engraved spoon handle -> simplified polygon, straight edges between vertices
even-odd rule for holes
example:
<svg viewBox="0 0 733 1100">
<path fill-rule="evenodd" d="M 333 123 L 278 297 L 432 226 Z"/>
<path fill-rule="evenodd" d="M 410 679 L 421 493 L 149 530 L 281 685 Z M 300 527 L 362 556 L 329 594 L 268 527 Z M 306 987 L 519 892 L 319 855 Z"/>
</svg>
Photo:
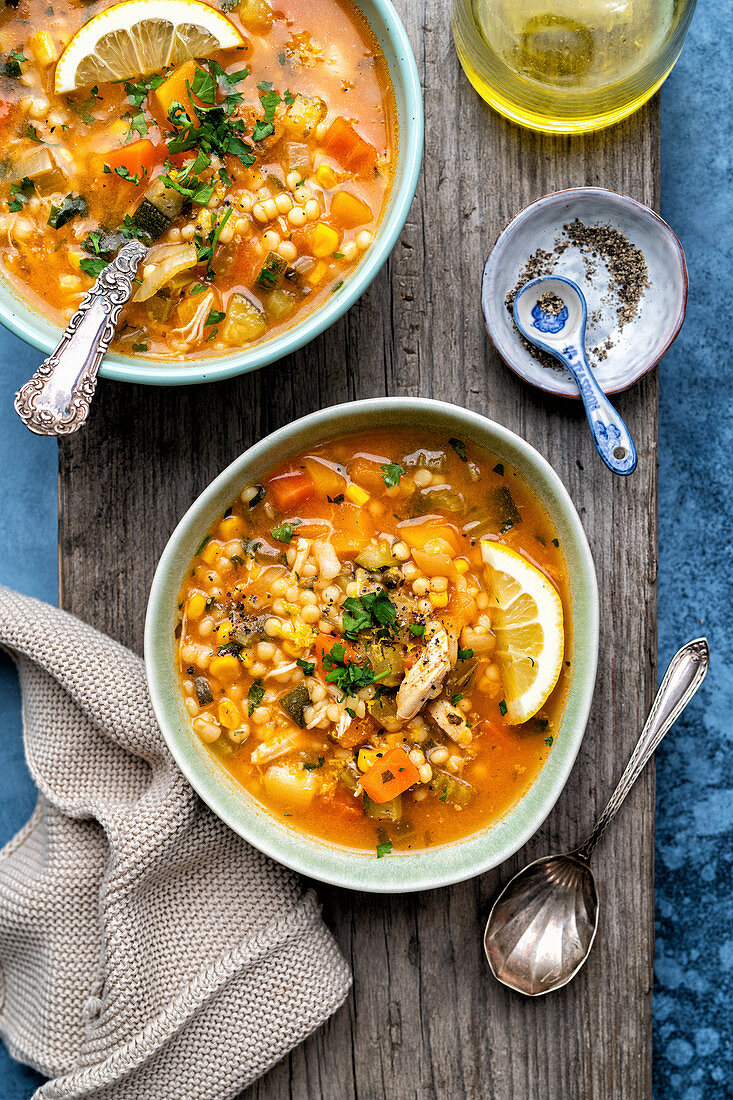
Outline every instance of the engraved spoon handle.
<svg viewBox="0 0 733 1100">
<path fill-rule="evenodd" d="M 710 657 L 708 642 L 705 638 L 699 638 L 684 645 L 673 658 L 666 672 L 634 751 L 618 784 L 596 824 L 586 840 L 574 853 L 587 861 L 605 830 L 614 817 L 647 763 L 665 736 L 697 691 L 707 673 Z"/>
<path fill-rule="evenodd" d="M 17 413 L 31 431 L 40 435 L 67 435 L 79 429 L 86 421 L 96 386 L 99 367 L 113 337 L 120 312 L 130 296 L 138 265 L 148 249 L 138 240 L 130 240 L 120 251 L 115 259 L 103 270 L 69 322 L 57 346 L 32 377 L 16 394 L 14 403 Z"/>
</svg>

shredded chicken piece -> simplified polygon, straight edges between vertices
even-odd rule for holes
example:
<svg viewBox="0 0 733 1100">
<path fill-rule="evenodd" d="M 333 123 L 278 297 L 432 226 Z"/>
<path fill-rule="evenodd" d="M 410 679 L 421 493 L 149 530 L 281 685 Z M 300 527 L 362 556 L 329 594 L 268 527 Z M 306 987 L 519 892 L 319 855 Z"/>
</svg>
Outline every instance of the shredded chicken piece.
<svg viewBox="0 0 733 1100">
<path fill-rule="evenodd" d="M 263 679 L 267 679 L 271 677 L 293 671 L 298 667 L 296 661 L 285 665 L 275 667 L 266 672 Z"/>
<path fill-rule="evenodd" d="M 440 693 L 444 677 L 451 668 L 450 651 L 451 645 L 448 633 L 442 625 L 437 625 L 427 642 L 417 663 L 410 669 L 399 687 L 396 698 L 397 716 L 406 721 L 415 716 L 428 699 L 433 699 Z"/>
<path fill-rule="evenodd" d="M 289 753 L 296 747 L 297 735 L 290 734 L 280 740 L 269 743 L 263 742 L 254 749 L 251 754 L 251 760 L 252 764 L 259 765 L 268 763 L 280 757 Z"/>
<path fill-rule="evenodd" d="M 337 576 L 341 570 L 341 564 L 331 544 L 324 540 L 316 539 L 313 544 L 313 548 L 320 574 L 323 579 L 331 580 Z"/>
<path fill-rule="evenodd" d="M 185 326 L 175 329 L 175 333 L 180 340 L 190 342 L 197 342 L 203 339 L 205 325 L 214 301 L 214 292 L 204 294 L 200 303 L 192 317 Z"/>
<path fill-rule="evenodd" d="M 296 545 L 296 556 L 292 567 L 292 571 L 300 575 L 307 560 L 310 555 L 312 546 L 311 540 L 304 538 L 298 538 Z"/>
<path fill-rule="evenodd" d="M 472 741 L 472 733 L 463 713 L 444 698 L 430 703 L 427 709 L 429 715 L 446 734 L 462 748 L 468 747 Z"/>
</svg>

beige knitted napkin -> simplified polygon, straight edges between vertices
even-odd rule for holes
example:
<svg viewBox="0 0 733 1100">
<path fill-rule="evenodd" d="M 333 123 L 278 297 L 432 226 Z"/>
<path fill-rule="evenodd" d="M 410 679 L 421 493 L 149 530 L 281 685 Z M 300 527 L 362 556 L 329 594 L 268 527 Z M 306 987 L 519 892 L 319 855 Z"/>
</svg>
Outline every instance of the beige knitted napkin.
<svg viewBox="0 0 733 1100">
<path fill-rule="evenodd" d="M 303 894 L 296 877 L 249 846 L 215 817 L 192 791 L 168 752 L 150 706 L 142 660 L 69 614 L 0 587 L 0 642 L 17 660 L 23 696 L 26 758 L 40 795 L 32 819 L 0 853 L 0 1032 L 13 1056 L 53 1078 L 35 1093 L 38 1100 L 84 1097 L 105 1100 L 227 1100 L 268 1069 L 323 1022 L 345 1000 L 350 984 L 349 971 L 321 917 L 313 893 Z"/>
</svg>

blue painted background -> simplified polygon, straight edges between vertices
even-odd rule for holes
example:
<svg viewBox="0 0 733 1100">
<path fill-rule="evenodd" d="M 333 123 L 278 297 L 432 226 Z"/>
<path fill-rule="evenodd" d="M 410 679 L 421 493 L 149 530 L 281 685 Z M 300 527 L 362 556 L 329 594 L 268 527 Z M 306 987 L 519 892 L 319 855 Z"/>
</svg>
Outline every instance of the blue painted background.
<svg viewBox="0 0 733 1100">
<path fill-rule="evenodd" d="M 691 289 L 686 325 L 662 367 L 660 490 L 659 664 L 661 673 L 681 641 L 705 632 L 712 643 L 713 667 L 699 698 L 660 748 L 657 775 L 657 923 L 654 1054 L 655 1100 L 721 1100 L 733 1096 L 733 844 L 733 639 L 731 593 L 733 561 L 733 341 L 716 327 L 731 313 L 727 303 L 733 265 L 730 199 L 733 135 L 730 107 L 729 73 L 733 48 L 733 10 L 727 0 L 702 0 L 681 59 L 663 90 L 663 215 L 679 233 L 688 259 Z M 54 443 L 30 436 L 11 412 L 11 396 L 36 365 L 37 354 L 0 329 L 0 466 L 3 488 L 2 522 L 0 526 L 0 581 L 54 602 L 57 594 L 56 451 Z M 11 666 L 0 658 L 0 845 L 30 816 L 35 793 L 24 766 L 20 734 L 20 699 Z M 0 1097 L 4 1100 L 27 1100 L 42 1078 L 11 1061 L 0 1043 Z M 721 288 L 726 310 L 715 311 L 717 286 Z"/>
</svg>

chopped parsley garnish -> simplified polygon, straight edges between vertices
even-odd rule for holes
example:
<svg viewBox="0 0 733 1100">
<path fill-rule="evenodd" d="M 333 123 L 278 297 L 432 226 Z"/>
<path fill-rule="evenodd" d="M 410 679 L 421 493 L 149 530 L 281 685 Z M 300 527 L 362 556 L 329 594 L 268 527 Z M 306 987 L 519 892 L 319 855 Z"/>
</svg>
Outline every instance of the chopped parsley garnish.
<svg viewBox="0 0 733 1100">
<path fill-rule="evenodd" d="M 69 194 L 61 201 L 59 206 L 51 205 L 47 224 L 57 230 L 61 228 L 78 215 L 85 216 L 88 212 L 88 205 L 85 199 L 81 196 Z"/>
<path fill-rule="evenodd" d="M 316 668 L 315 662 L 305 660 L 301 658 L 296 658 L 296 665 L 304 670 L 304 675 L 308 676 L 312 676 Z"/>
<path fill-rule="evenodd" d="M 553 743 L 554 739 L 552 735 L 550 735 L 544 739 L 545 744 L 549 747 L 551 747 Z"/>
<path fill-rule="evenodd" d="M 407 627 L 412 635 L 418 638 L 423 637 L 425 632 L 425 624 L 412 623 Z"/>
<path fill-rule="evenodd" d="M 207 534 L 198 547 L 195 552 L 195 556 L 200 555 L 211 539 L 211 535 Z"/>
<path fill-rule="evenodd" d="M 198 283 L 191 288 L 189 292 L 189 296 L 194 296 L 204 292 L 210 288 L 207 285 L 202 283 Z"/>
<path fill-rule="evenodd" d="M 439 799 L 442 803 L 446 803 L 447 799 L 448 791 L 447 783 L 443 788 L 443 793 Z"/>
<path fill-rule="evenodd" d="M 31 122 L 26 122 L 23 131 L 23 135 L 38 143 L 44 143 L 43 139 L 39 135 L 37 128 Z"/>
<path fill-rule="evenodd" d="M 294 535 L 295 528 L 302 522 L 298 519 L 291 522 L 284 522 L 273 527 L 270 533 L 276 541 L 288 544 Z"/>
<path fill-rule="evenodd" d="M 499 705 L 499 710 L 502 716 L 505 716 L 507 713 L 507 707 L 506 703 L 504 699 L 499 701 L 498 707 Z"/>
<path fill-rule="evenodd" d="M 261 703 L 265 693 L 265 687 L 260 679 L 254 681 L 250 687 L 247 698 L 248 702 L 247 706 L 248 716 L 250 718 Z"/>
<path fill-rule="evenodd" d="M 368 592 L 359 597 L 348 597 L 343 604 L 343 629 L 347 637 L 356 638 L 359 632 L 370 629 L 374 626 L 381 627 L 391 627 L 395 622 L 397 615 L 397 609 L 385 591 L 381 590 L 377 592 Z"/>
<path fill-rule="evenodd" d="M 205 322 L 205 326 L 213 325 L 217 325 L 225 318 L 226 314 L 225 312 L 219 311 L 212 308 L 207 317 Z"/>
<path fill-rule="evenodd" d="M 382 477 L 385 483 L 388 487 L 393 487 L 398 484 L 401 478 L 406 472 L 404 468 L 398 464 L 392 463 L 381 464 Z"/>
<path fill-rule="evenodd" d="M 141 178 L 134 174 L 130 173 L 127 167 L 123 165 L 115 166 L 114 172 L 121 178 L 138 186 L 142 177 L 143 178 L 147 175 L 147 171 L 144 167 L 143 169 Z"/>
<path fill-rule="evenodd" d="M 388 674 L 388 670 L 376 677 L 368 661 L 362 666 L 350 661 L 346 662 L 346 651 L 343 643 L 337 642 L 332 647 L 330 652 L 323 652 L 323 667 L 326 672 L 326 681 L 333 684 L 346 696 L 356 695 L 361 689 L 368 686 L 378 679 Z"/>
<path fill-rule="evenodd" d="M 455 451 L 459 458 L 464 462 L 468 461 L 465 443 L 459 439 L 453 437 L 448 440 L 449 444 Z"/>
<path fill-rule="evenodd" d="M 190 99 L 192 95 L 205 104 L 214 106 L 216 99 L 216 95 L 217 85 L 211 73 L 198 66 L 195 71 L 193 82 L 189 85 L 187 81 L 187 89 Z"/>
<path fill-rule="evenodd" d="M 30 196 L 30 194 L 33 190 L 33 183 L 30 178 L 25 177 L 18 183 L 12 183 L 10 187 L 11 201 L 7 203 L 9 212 L 17 212 L 23 209 L 23 206 Z"/>
<path fill-rule="evenodd" d="M 228 75 L 215 61 L 209 61 L 209 72 L 198 68 L 192 85 L 188 89 L 191 106 L 191 114 L 181 102 L 174 102 L 169 109 L 168 118 L 174 129 L 174 133 L 166 138 L 168 151 L 173 155 L 183 152 L 195 150 L 206 158 L 208 167 L 212 155 L 223 157 L 226 153 L 235 156 L 246 166 L 252 165 L 256 159 L 252 146 L 246 140 L 245 124 L 242 119 L 232 117 L 233 110 L 243 97 L 234 87 L 249 74 L 247 69 Z M 224 94 L 224 101 L 216 102 L 215 89 L 218 85 Z"/>
<path fill-rule="evenodd" d="M 451 705 L 456 706 L 460 701 L 465 698 L 465 694 L 456 694 L 451 697 Z"/>
<path fill-rule="evenodd" d="M 80 268 L 91 277 L 96 279 L 108 265 L 109 261 L 100 256 L 82 258 L 79 262 Z"/>
<path fill-rule="evenodd" d="M 388 839 L 383 842 L 378 844 L 376 847 L 376 855 L 378 859 L 389 855 L 393 849 L 393 844 L 391 840 Z"/>
<path fill-rule="evenodd" d="M 132 343 L 132 350 L 135 352 L 143 352 L 148 350 L 149 345 L 145 343 Z"/>
<path fill-rule="evenodd" d="M 250 509 L 252 509 L 265 498 L 265 488 L 261 485 L 256 486 L 257 491 L 255 495 L 250 499 L 248 503 Z"/>
<path fill-rule="evenodd" d="M 560 541 L 556 538 L 551 539 L 553 545 L 557 548 L 559 548 L 560 543 L 558 542 Z"/>
<path fill-rule="evenodd" d="M 3 67 L 2 72 L 6 77 L 17 78 L 21 77 L 21 70 L 20 66 L 22 62 L 26 62 L 28 60 L 22 52 L 17 51 L 11 51 Z"/>
<path fill-rule="evenodd" d="M 459 660 L 469 659 L 474 656 L 474 652 L 472 648 L 462 649 L 459 648 L 457 652 L 457 656 Z"/>
</svg>

